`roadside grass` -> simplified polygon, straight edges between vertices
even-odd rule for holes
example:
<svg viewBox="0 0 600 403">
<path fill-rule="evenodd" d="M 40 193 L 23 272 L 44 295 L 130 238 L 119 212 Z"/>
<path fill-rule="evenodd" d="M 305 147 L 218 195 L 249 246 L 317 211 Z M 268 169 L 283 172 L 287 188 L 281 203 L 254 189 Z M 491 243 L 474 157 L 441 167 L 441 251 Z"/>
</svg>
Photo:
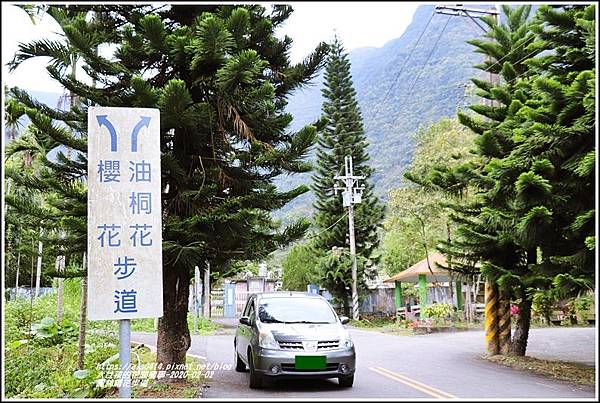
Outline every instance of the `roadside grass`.
<svg viewBox="0 0 600 403">
<path fill-rule="evenodd" d="M 159 398 L 182 399 L 202 398 L 202 387 L 207 383 L 208 379 L 198 368 L 202 361 L 190 356 L 186 357 L 186 368 L 188 368 L 186 380 L 172 383 L 161 382 L 155 379 L 150 379 L 144 376 L 145 371 L 156 369 L 156 353 L 150 351 L 149 347 L 143 347 L 135 350 L 137 355 L 132 354 L 132 364 L 139 365 L 141 373 L 134 370 L 132 374 L 132 379 L 141 375 L 140 379 L 147 379 L 147 385 L 138 385 L 132 387 L 132 398 Z M 104 397 L 111 398 L 118 398 L 118 388 L 114 388 Z"/>
<path fill-rule="evenodd" d="M 402 336 L 408 336 L 417 334 L 411 325 L 411 321 L 403 320 L 397 322 L 393 319 L 389 318 L 370 318 L 366 317 L 357 321 L 351 320 L 348 325 L 356 328 L 370 330 L 390 334 Z M 474 323 L 469 323 L 461 321 L 456 321 L 452 323 L 452 325 L 446 327 L 452 327 L 461 330 L 469 329 L 470 330 L 483 330 L 483 323 L 478 322 Z"/>
<path fill-rule="evenodd" d="M 356 328 L 369 330 L 392 334 L 397 335 L 412 335 L 413 333 L 412 329 L 404 327 L 393 320 L 386 318 L 365 318 L 358 320 L 350 320 L 349 325 Z"/>
<path fill-rule="evenodd" d="M 518 357 L 498 355 L 486 356 L 484 358 L 492 362 L 520 370 L 530 372 L 549 377 L 549 378 L 567 381 L 583 385 L 591 386 L 595 386 L 595 368 L 582 364 L 559 361 L 545 360 L 526 356 L 522 357 Z"/>
<path fill-rule="evenodd" d="M 34 300 L 21 298 L 15 301 L 5 301 L 3 324 L 3 332 L 5 336 L 4 355 L 4 395 L 9 398 L 99 398 L 114 392 L 112 388 L 97 384 L 101 376 L 98 366 L 107 361 L 113 361 L 118 351 L 118 321 L 87 321 L 84 370 L 77 371 L 77 348 L 79 309 L 81 294 L 81 279 L 66 279 L 63 297 L 63 321 L 56 324 L 57 300 L 56 293 L 46 294 Z M 191 379 L 186 385 L 175 385 L 169 388 L 178 390 L 177 396 L 183 397 L 194 394 L 201 388 L 194 386 L 202 380 Z M 201 317 L 198 321 L 198 334 L 205 335 L 215 333 L 221 326 Z M 154 320 L 150 319 L 132 320 L 134 331 L 154 332 Z M 188 324 L 193 334 L 193 319 L 189 314 Z M 163 393 L 150 387 L 144 393 Z M 194 361 L 191 357 L 188 362 Z"/>
</svg>

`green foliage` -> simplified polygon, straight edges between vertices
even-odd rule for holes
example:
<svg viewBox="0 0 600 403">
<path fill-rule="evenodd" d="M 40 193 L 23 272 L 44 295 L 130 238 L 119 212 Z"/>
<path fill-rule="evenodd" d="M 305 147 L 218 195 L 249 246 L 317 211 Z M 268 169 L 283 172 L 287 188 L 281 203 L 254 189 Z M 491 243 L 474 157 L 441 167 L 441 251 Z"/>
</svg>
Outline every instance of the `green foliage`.
<svg viewBox="0 0 600 403">
<path fill-rule="evenodd" d="M 386 273 L 391 276 L 413 265 L 425 257 L 425 253 L 422 247 L 415 247 L 414 240 L 414 236 L 419 236 L 420 232 L 417 224 L 414 220 L 410 225 L 397 225 L 393 227 L 384 226 L 385 233 L 382 247 L 383 262 Z M 428 246 L 433 247 L 436 240 L 428 239 Z"/>
<path fill-rule="evenodd" d="M 422 308 L 423 315 L 429 318 L 438 319 L 444 319 L 451 318 L 454 312 L 452 305 L 444 303 L 435 303 Z"/>
<path fill-rule="evenodd" d="M 591 161 L 595 161 L 595 140 L 594 92 L 589 80 L 595 76 L 595 55 L 588 52 L 589 26 L 596 24 L 591 16 L 595 5 L 579 5 L 559 7 L 542 5 L 533 19 L 528 19 L 529 6 L 504 7 L 504 22 L 498 23 L 491 19 L 483 19 L 490 29 L 486 36 L 499 41 L 471 40 L 477 51 L 489 56 L 489 61 L 474 67 L 501 74 L 504 79 L 492 84 L 473 80 L 483 98 L 500 102 L 470 107 L 479 117 L 459 114 L 460 122 L 479 134 L 476 144 L 479 157 L 473 163 L 452 169 L 434 169 L 438 173 L 429 175 L 432 181 L 416 180 L 421 185 L 437 185 L 452 195 L 451 179 L 460 174 L 464 186 L 475 190 L 474 202 L 461 205 L 452 205 L 451 219 L 457 225 L 454 237 L 441 248 L 449 257 L 480 263 L 481 273 L 490 280 L 494 281 L 527 311 L 533 297 L 543 312 L 549 297 L 568 297 L 593 288 L 595 269 L 592 244 L 595 234 L 591 221 L 594 216 L 594 174 L 590 168 Z M 526 345 L 527 334 L 521 331 L 517 344 Z M 530 289 L 546 290 L 532 295 Z M 480 124 L 482 118 L 489 118 L 485 125 Z"/>
<path fill-rule="evenodd" d="M 65 33 L 65 47 L 74 60 L 78 56 L 85 72 L 95 81 L 95 87 L 66 71 L 65 49 L 54 46 L 38 47 L 34 44 L 21 44 L 11 65 L 13 69 L 29 58 L 49 56 L 48 73 L 78 100 L 68 114 L 37 103 L 20 89 L 11 89 L 9 94 L 15 101 L 7 111 L 16 115 L 26 113 L 31 120 L 31 138 L 10 151 L 17 157 L 33 149 L 42 165 L 37 173 L 13 170 L 11 177 L 20 188 L 34 187 L 49 199 L 47 208 L 30 212 L 30 222 L 56 227 L 58 219 L 68 225 L 67 238 L 61 243 L 67 255 L 83 253 L 86 245 L 87 106 L 124 107 L 136 105 L 160 109 L 161 119 L 160 135 L 162 165 L 163 279 L 167 291 L 188 283 L 195 266 L 203 266 L 208 260 L 216 278 L 236 261 L 263 258 L 274 250 L 302 237 L 308 228 L 308 221 L 301 219 L 282 228 L 270 214 L 309 189 L 305 184 L 282 192 L 273 184 L 273 177 L 307 171 L 309 167 L 304 160 L 315 139 L 315 129 L 310 126 L 294 132 L 287 129 L 293 117 L 284 111 L 290 91 L 310 81 L 322 66 L 328 47 L 322 42 L 302 63 L 292 64 L 289 59 L 290 38 L 278 38 L 274 28 L 290 15 L 274 5 L 269 13 L 262 5 L 168 5 L 157 10 L 147 3 L 107 9 L 104 5 L 88 4 L 75 6 L 51 5 L 45 9 Z M 165 293 L 165 319 L 187 310 L 187 300 L 182 293 Z M 186 336 L 186 324 L 172 319 L 159 322 L 177 329 L 163 329 Z M 48 153 L 59 148 L 68 150 L 73 157 L 49 162 Z M 98 57 L 96 49 L 108 46 L 115 51 L 110 58 Z M 13 203 L 16 210 L 25 211 L 25 203 Z M 34 213 L 41 216 L 36 222 Z"/>
<path fill-rule="evenodd" d="M 551 290 L 540 290 L 535 292 L 532 298 L 532 308 L 535 313 L 542 315 L 545 319 L 547 324 L 551 324 L 550 318 L 552 314 L 554 307 L 558 300 L 556 294 Z"/>
<path fill-rule="evenodd" d="M 86 338 L 85 373 L 80 372 L 75 376 L 77 368 L 77 343 L 78 327 L 73 321 L 78 315 L 80 279 L 66 279 L 65 283 L 64 298 L 64 320 L 59 324 L 51 317 L 56 311 L 56 294 L 47 294 L 33 301 L 21 298 L 15 301 L 10 301 L 5 304 L 4 319 L 4 327 L 6 344 L 5 355 L 5 392 L 8 397 L 21 398 L 55 398 L 66 397 L 75 398 L 104 396 L 107 390 L 95 384 L 95 380 L 100 376 L 95 366 L 101 363 L 118 351 L 118 347 L 115 341 L 116 334 L 106 336 L 99 334 L 89 333 Z"/>
<path fill-rule="evenodd" d="M 415 134 L 416 146 L 412 163 L 405 177 L 416 185 L 389 191 L 388 212 L 384 225 L 385 232 L 382 252 L 386 273 L 392 275 L 409 267 L 426 257 L 426 250 L 431 254 L 442 240 L 446 240 L 451 236 L 455 226 L 450 220 L 447 205 L 457 200 L 469 201 L 471 191 L 463 185 L 462 172 L 452 170 L 472 162 L 475 156 L 470 152 L 473 144 L 474 133 L 461 127 L 456 120 L 443 119 L 425 128 L 420 128 Z"/>
<path fill-rule="evenodd" d="M 571 305 L 575 311 L 578 316 L 585 317 L 592 306 L 594 302 L 593 298 L 589 295 L 580 295 L 572 300 Z"/>
<path fill-rule="evenodd" d="M 61 323 L 57 323 L 54 318 L 49 317 L 45 317 L 38 323 L 31 324 L 31 334 L 34 342 L 38 343 L 43 346 L 52 346 L 65 343 L 72 342 L 75 340 L 78 334 L 76 325 L 72 322 L 65 319 L 62 320 Z"/>
<path fill-rule="evenodd" d="M 320 279 L 318 269 L 319 261 L 324 255 L 309 242 L 301 244 L 297 244 L 292 247 L 286 256 L 282 263 L 283 273 L 283 289 L 288 290 L 297 290 L 304 291 L 307 289 L 307 285 L 317 283 Z"/>
<path fill-rule="evenodd" d="M 388 214 L 384 225 L 385 233 L 383 245 L 383 257 L 386 271 L 390 276 L 406 269 L 426 257 L 426 249 L 432 253 L 440 238 L 447 236 L 445 222 L 446 218 L 438 205 L 442 201 L 435 192 L 414 188 L 401 188 L 390 191 L 390 196 L 388 204 Z"/>
<path fill-rule="evenodd" d="M 335 303 L 339 304 L 343 307 L 345 315 L 350 316 L 350 302 L 352 283 L 352 260 L 347 250 L 336 249 L 322 257 L 318 262 L 319 283 L 333 295 Z M 366 260 L 361 256 L 357 256 L 357 273 L 364 273 L 363 276 L 358 277 L 357 286 L 358 290 L 366 288 L 366 277 L 369 273 L 364 271 Z"/>
<path fill-rule="evenodd" d="M 60 327 L 50 315 L 54 315 L 56 311 L 56 293 L 47 294 L 33 301 L 21 298 L 5 303 L 4 318 L 3 322 L 5 338 L 5 392 L 7 397 L 22 398 L 103 398 L 109 390 L 101 385 L 98 380 L 102 378 L 102 373 L 97 369 L 98 365 L 118 356 L 118 321 L 88 321 L 88 332 L 86 337 L 84 370 L 77 370 L 77 339 L 78 327 L 72 322 L 78 317 L 81 294 L 81 278 L 65 279 L 64 292 L 64 318 Z M 132 331 L 154 332 L 154 319 L 137 319 L 132 321 Z M 208 319 L 198 318 L 199 334 L 211 334 L 220 327 Z M 191 312 L 188 316 L 188 327 L 193 330 L 193 320 Z"/>
</svg>

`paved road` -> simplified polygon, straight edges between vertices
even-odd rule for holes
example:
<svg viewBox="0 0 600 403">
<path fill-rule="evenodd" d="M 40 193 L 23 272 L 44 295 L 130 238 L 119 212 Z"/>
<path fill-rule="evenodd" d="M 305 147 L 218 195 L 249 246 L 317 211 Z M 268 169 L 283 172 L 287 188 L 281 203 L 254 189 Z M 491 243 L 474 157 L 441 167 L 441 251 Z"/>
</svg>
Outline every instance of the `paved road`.
<svg viewBox="0 0 600 403">
<path fill-rule="evenodd" d="M 357 349 L 357 371 L 353 388 L 346 389 L 338 387 L 337 380 L 280 381 L 262 390 L 253 390 L 248 388 L 248 373 L 236 373 L 233 368 L 217 370 L 210 385 L 203 393 L 206 398 L 359 398 L 391 398 L 402 399 L 425 398 L 538 398 L 595 398 L 594 388 L 575 385 L 517 371 L 485 361 L 481 358 L 485 351 L 483 332 L 475 331 L 415 336 L 396 336 L 356 329 L 349 329 Z M 595 328 L 549 328 L 531 330 L 528 355 L 546 359 L 560 359 L 595 366 L 596 335 Z M 233 329 L 225 329 L 215 336 L 194 336 L 189 353 L 203 358 L 206 362 L 232 364 Z M 134 333 L 132 340 L 155 345 L 157 335 Z"/>
</svg>

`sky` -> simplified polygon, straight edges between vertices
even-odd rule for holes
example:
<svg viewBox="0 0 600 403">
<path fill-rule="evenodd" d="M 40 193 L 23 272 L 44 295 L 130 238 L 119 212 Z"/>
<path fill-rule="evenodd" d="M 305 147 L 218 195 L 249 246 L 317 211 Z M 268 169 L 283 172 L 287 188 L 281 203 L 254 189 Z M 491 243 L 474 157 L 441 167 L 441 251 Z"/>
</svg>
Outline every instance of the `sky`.
<svg viewBox="0 0 600 403">
<path fill-rule="evenodd" d="M 293 13 L 277 32 L 278 36 L 288 35 L 294 40 L 290 55 L 292 62 L 299 62 L 313 50 L 319 42 L 332 40 L 335 33 L 342 40 L 347 50 L 351 50 L 362 47 L 381 47 L 387 42 L 400 36 L 411 22 L 414 12 L 420 3 L 404 2 L 290 2 L 294 9 Z M 9 86 L 17 86 L 29 90 L 62 93 L 60 85 L 49 78 L 45 69 L 47 59 L 29 60 L 22 63 L 14 72 L 9 73 L 6 65 L 13 57 L 19 42 L 28 42 L 32 40 L 45 38 L 54 39 L 59 38 L 60 27 L 50 18 L 46 17 L 34 25 L 24 11 L 13 5 L 2 2 L 2 82 Z M 270 8 L 268 3 L 260 3 Z M 82 71 L 77 75 L 81 78 Z"/>
</svg>

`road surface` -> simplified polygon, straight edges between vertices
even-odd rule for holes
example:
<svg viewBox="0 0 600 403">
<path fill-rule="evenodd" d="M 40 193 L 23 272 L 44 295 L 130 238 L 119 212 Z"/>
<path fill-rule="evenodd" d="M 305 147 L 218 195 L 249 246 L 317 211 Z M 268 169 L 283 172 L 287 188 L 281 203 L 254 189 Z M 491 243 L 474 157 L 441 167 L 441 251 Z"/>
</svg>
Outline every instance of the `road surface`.
<svg viewBox="0 0 600 403">
<path fill-rule="evenodd" d="M 357 370 L 353 388 L 339 388 L 336 379 L 326 380 L 301 380 L 279 381 L 262 390 L 253 390 L 248 387 L 248 373 L 237 373 L 233 368 L 233 327 L 211 336 L 193 336 L 192 345 L 188 353 L 199 357 L 205 362 L 218 364 L 212 380 L 202 393 L 205 398 L 333 398 L 337 399 L 356 398 L 434 399 L 463 398 L 473 399 L 502 398 L 563 398 L 595 398 L 594 388 L 554 380 L 501 366 L 481 359 L 485 352 L 483 331 L 475 331 L 409 336 L 396 336 L 365 330 L 349 329 L 357 350 Z M 544 359 L 558 359 L 595 366 L 596 332 L 594 328 L 549 328 L 531 330 L 528 355 Z M 134 333 L 132 340 L 156 346 L 156 334 L 146 333 Z"/>
</svg>

